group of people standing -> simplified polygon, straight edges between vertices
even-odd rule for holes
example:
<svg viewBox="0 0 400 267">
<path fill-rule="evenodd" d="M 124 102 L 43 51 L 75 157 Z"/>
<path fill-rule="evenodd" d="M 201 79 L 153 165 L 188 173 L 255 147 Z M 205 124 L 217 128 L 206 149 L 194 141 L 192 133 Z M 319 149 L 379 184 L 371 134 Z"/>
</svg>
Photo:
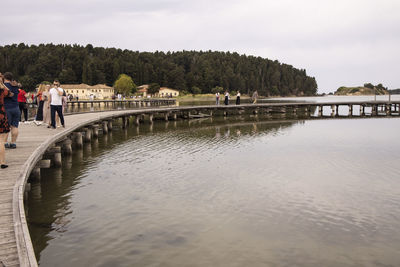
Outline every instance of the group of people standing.
<svg viewBox="0 0 400 267">
<path fill-rule="evenodd" d="M 40 84 L 36 96 L 38 106 L 37 111 L 34 122 L 37 126 L 44 124 L 49 128 L 56 129 L 56 121 L 60 120 L 63 127 L 64 127 L 64 119 L 63 115 L 66 105 L 67 101 L 67 97 L 65 91 L 61 88 L 58 80 L 53 81 L 53 86 L 51 89 L 49 84 Z M 58 117 L 55 117 L 57 113 Z"/>
<path fill-rule="evenodd" d="M 228 91 L 225 91 L 224 99 L 224 103 L 225 105 L 229 105 L 230 95 Z M 241 95 L 239 91 L 238 91 L 236 95 L 236 105 L 240 105 L 241 97 Z M 258 96 L 258 92 L 256 91 L 255 91 L 252 96 L 253 104 L 255 104 L 257 100 Z M 220 94 L 218 91 L 215 96 L 216 96 L 216 105 L 219 105 L 220 103 Z"/>
<path fill-rule="evenodd" d="M 22 89 L 22 85 L 15 80 L 12 73 L 6 72 L 3 76 L 0 72 L 0 161 L 1 169 L 7 168 L 8 166 L 5 162 L 5 148 L 13 149 L 17 148 L 16 143 L 18 135 L 18 129 L 19 123 L 22 119 L 21 115 L 24 114 L 25 122 L 29 121 L 28 120 L 27 100 L 29 99 L 29 94 Z M 65 91 L 61 88 L 58 80 L 53 81 L 53 86 L 50 90 L 50 85 L 40 84 L 36 97 L 38 103 L 38 107 L 34 122 L 38 126 L 44 123 L 49 128 L 56 129 L 56 112 L 63 128 L 65 125 L 63 113 L 63 108 L 66 104 L 66 96 Z M 11 142 L 8 142 L 9 133 L 11 133 Z M 32 95 L 32 99 L 36 96 Z"/>
</svg>

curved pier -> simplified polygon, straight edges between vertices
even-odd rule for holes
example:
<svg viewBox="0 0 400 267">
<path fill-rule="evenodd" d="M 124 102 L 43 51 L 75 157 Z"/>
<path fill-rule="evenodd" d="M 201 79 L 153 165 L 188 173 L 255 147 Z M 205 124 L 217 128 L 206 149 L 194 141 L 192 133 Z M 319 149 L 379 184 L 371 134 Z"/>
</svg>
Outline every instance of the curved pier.
<svg viewBox="0 0 400 267">
<path fill-rule="evenodd" d="M 180 118 L 186 119 L 216 116 L 224 116 L 248 114 L 256 115 L 261 114 L 302 114 L 309 117 L 345 117 L 357 116 L 361 117 L 382 116 L 399 116 L 400 102 L 368 102 L 336 103 L 288 103 L 254 104 L 219 106 L 201 106 L 152 108 L 86 113 L 66 116 L 66 128 L 59 128 L 55 130 L 39 127 L 33 124 L 21 124 L 19 137 L 16 150 L 6 150 L 6 159 L 10 167 L 0 171 L 0 266 L 37 266 L 25 216 L 24 205 L 24 194 L 30 188 L 29 179 L 40 179 L 40 169 L 61 165 L 61 158 L 63 154 L 71 154 L 73 149 L 81 149 L 84 142 L 90 142 L 101 133 L 106 134 L 114 128 L 113 121 L 120 120 L 118 127 L 127 128 L 130 123 L 138 125 L 144 122 L 151 123 L 155 120 L 176 120 Z M 338 112 L 340 106 L 347 106 L 348 110 L 345 115 Z"/>
</svg>

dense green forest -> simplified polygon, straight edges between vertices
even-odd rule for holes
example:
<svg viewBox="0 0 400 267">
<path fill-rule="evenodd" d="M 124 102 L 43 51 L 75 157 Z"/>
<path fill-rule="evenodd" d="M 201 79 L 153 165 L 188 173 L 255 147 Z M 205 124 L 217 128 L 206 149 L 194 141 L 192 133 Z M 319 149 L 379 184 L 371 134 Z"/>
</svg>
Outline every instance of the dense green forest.
<svg viewBox="0 0 400 267">
<path fill-rule="evenodd" d="M 304 69 L 297 69 L 292 66 L 260 57 L 241 55 L 237 53 L 204 51 L 156 52 L 152 53 L 99 47 L 75 45 L 63 45 L 45 44 L 37 45 L 14 44 L 12 45 L 0 46 L 0 72 L 11 71 L 27 90 L 33 90 L 37 84 L 43 81 L 51 81 L 57 77 L 61 83 L 84 83 L 92 85 L 100 83 L 112 85 L 119 75 L 123 73 L 131 76 L 137 85 L 153 83 L 183 91 L 191 92 L 193 88 L 200 88 L 202 93 L 210 93 L 213 87 L 220 86 L 229 91 L 238 90 L 248 94 L 256 90 L 263 96 L 278 95 L 284 96 L 291 95 L 314 95 L 317 91 L 317 85 L 315 78 L 307 76 Z"/>
</svg>

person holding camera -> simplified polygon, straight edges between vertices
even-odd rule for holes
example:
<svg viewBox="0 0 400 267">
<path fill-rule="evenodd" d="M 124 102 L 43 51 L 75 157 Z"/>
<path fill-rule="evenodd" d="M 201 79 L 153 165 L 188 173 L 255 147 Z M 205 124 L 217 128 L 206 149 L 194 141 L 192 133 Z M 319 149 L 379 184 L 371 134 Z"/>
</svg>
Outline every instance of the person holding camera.
<svg viewBox="0 0 400 267">
<path fill-rule="evenodd" d="M 60 119 L 62 125 L 65 129 L 64 116 L 63 118 L 62 106 L 63 96 L 64 90 L 58 86 L 60 86 L 59 80 L 55 80 L 53 83 L 53 88 L 51 88 L 49 92 L 50 96 L 50 102 L 51 122 L 51 128 L 56 129 L 56 121 L 55 116 L 57 111 L 57 113 Z"/>
</svg>

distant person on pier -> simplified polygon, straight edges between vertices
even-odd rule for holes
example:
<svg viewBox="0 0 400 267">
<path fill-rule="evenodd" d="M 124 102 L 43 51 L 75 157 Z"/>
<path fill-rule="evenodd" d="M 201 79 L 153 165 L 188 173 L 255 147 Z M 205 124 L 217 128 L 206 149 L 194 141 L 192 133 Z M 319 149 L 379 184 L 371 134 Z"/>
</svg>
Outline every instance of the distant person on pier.
<svg viewBox="0 0 400 267">
<path fill-rule="evenodd" d="M 240 97 L 241 95 L 239 91 L 238 90 L 236 97 L 236 105 L 240 105 Z"/>
<path fill-rule="evenodd" d="M 38 104 L 37 112 L 36 117 L 34 121 L 35 124 L 39 126 L 40 125 L 43 123 L 43 107 L 44 103 L 43 96 L 43 92 L 45 91 L 46 85 L 44 84 L 40 84 L 38 88 L 38 93 L 37 91 L 36 97 Z"/>
<path fill-rule="evenodd" d="M 7 114 L 7 119 L 10 126 L 11 138 L 11 142 L 7 144 L 9 132 L 6 134 L 5 147 L 7 148 L 16 149 L 16 142 L 18 135 L 18 130 L 20 115 L 18 100 L 19 89 L 16 82 L 13 78 L 13 74 L 10 72 L 5 72 L 4 75 L 4 84 L 13 94 L 13 96 L 4 98 L 4 107 Z"/>
<path fill-rule="evenodd" d="M 225 105 L 229 105 L 229 94 L 227 90 L 225 93 L 225 98 L 224 103 Z"/>
<path fill-rule="evenodd" d="M 61 121 L 62 126 L 65 127 L 64 117 L 62 112 L 63 98 L 62 100 L 63 96 L 64 90 L 58 86 L 60 86 L 59 80 L 55 80 L 53 83 L 53 88 L 51 88 L 49 92 L 50 94 L 50 102 L 51 122 L 51 128 L 56 129 L 56 113 L 57 113 Z"/>
<path fill-rule="evenodd" d="M 27 123 L 28 121 L 28 114 L 27 101 L 27 97 L 30 95 L 22 89 L 22 86 L 19 82 L 18 86 L 19 88 L 18 101 L 20 112 L 20 117 L 19 121 L 22 122 L 22 112 L 24 115 L 24 122 Z"/>
<path fill-rule="evenodd" d="M 50 85 L 46 85 L 45 89 L 43 92 L 42 97 L 44 102 L 43 107 L 43 123 L 48 126 L 52 125 L 51 124 L 50 104 L 50 95 L 49 91 L 50 89 Z"/>
<path fill-rule="evenodd" d="M 220 101 L 220 94 L 218 91 L 216 94 L 216 105 L 219 105 Z"/>
<path fill-rule="evenodd" d="M 13 93 L 4 85 L 3 81 L 3 77 L 1 73 L 0 74 L 0 159 L 1 169 L 4 169 L 8 167 L 8 165 L 6 165 L 5 158 L 5 143 L 7 139 L 8 132 L 10 131 L 10 127 L 7 118 L 6 112 L 4 106 L 4 97 L 9 97 L 13 95 Z"/>
<path fill-rule="evenodd" d="M 256 104 L 258 96 L 258 94 L 257 90 L 255 91 L 254 92 L 252 96 L 253 104 Z"/>
</svg>

